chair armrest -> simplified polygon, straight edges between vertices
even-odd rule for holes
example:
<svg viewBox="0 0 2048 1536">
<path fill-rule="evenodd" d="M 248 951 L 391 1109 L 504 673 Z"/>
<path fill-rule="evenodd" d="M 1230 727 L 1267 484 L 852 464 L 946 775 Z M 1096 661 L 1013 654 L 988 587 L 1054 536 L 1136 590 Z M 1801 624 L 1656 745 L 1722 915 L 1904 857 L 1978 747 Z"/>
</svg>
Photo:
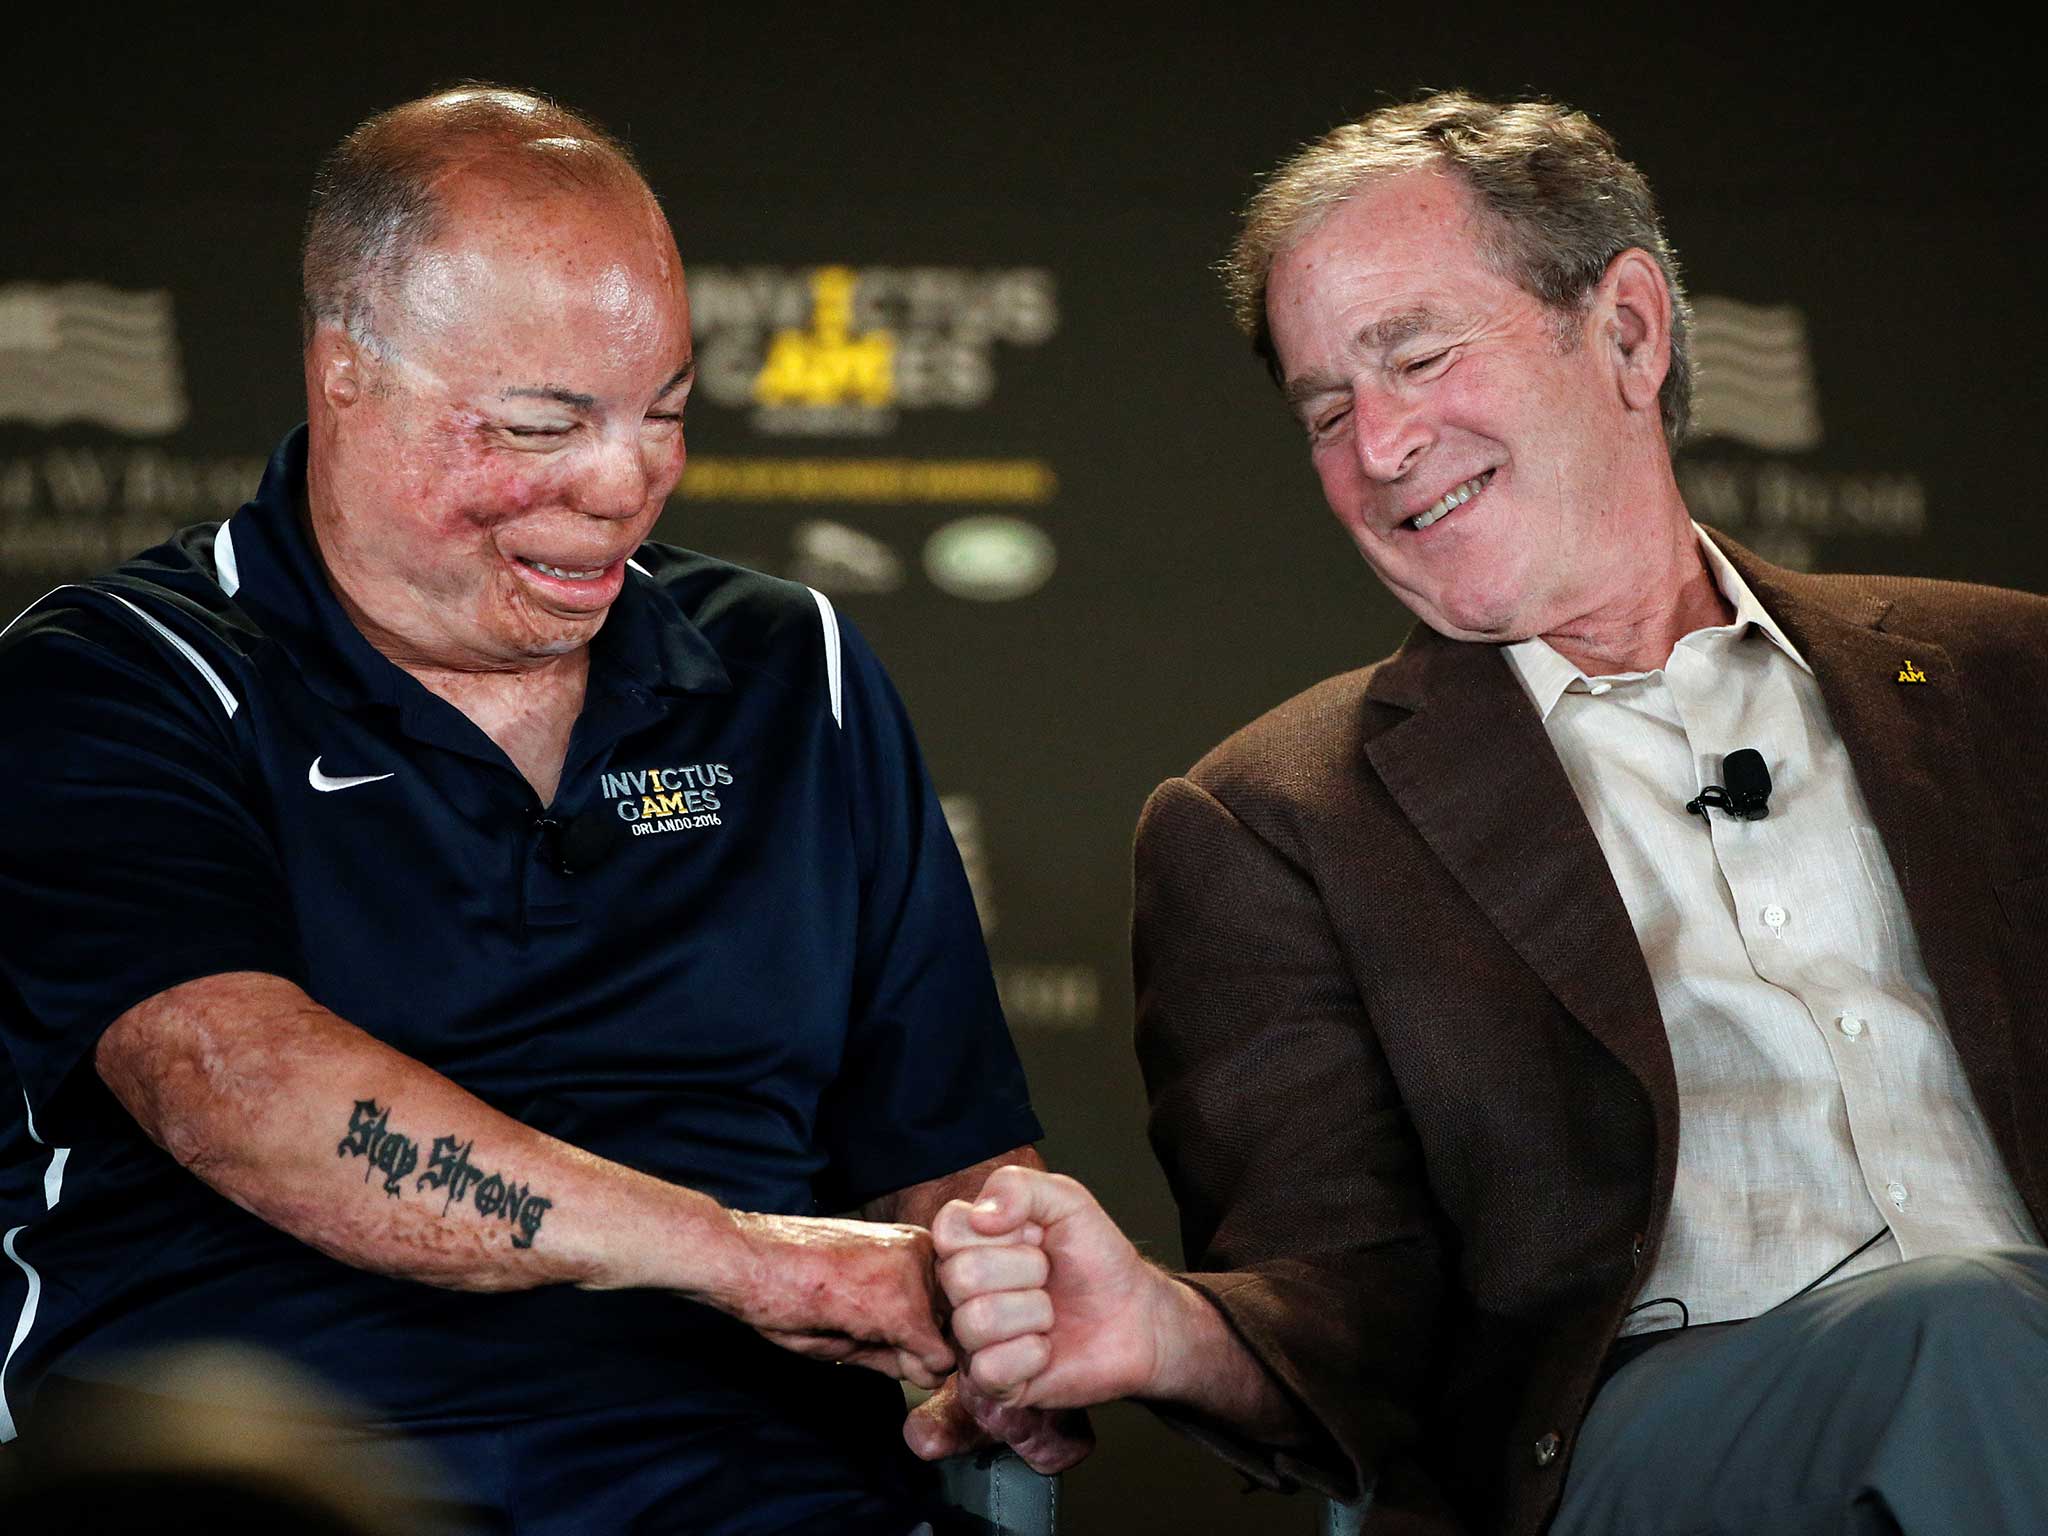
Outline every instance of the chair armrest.
<svg viewBox="0 0 2048 1536">
<path fill-rule="evenodd" d="M 1059 1477 L 1035 1472 L 1009 1449 L 993 1449 L 947 1458 L 937 1463 L 945 1505 L 986 1522 L 988 1536 L 1057 1536 Z"/>
</svg>

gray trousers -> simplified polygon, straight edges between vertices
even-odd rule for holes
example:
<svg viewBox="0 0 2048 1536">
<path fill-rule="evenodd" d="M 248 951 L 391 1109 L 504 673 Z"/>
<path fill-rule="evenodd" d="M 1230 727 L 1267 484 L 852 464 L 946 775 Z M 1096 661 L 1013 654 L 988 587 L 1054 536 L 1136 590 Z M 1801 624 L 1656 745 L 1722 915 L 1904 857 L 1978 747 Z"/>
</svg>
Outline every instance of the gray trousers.
<svg viewBox="0 0 2048 1536">
<path fill-rule="evenodd" d="M 2048 1250 L 2011 1247 L 1908 1261 L 1829 1286 L 1749 1321 L 1663 1342 L 1618 1371 L 1600 1392 L 1581 1430 L 1553 1536 L 2003 1536 L 2048 1532 Z"/>
</svg>

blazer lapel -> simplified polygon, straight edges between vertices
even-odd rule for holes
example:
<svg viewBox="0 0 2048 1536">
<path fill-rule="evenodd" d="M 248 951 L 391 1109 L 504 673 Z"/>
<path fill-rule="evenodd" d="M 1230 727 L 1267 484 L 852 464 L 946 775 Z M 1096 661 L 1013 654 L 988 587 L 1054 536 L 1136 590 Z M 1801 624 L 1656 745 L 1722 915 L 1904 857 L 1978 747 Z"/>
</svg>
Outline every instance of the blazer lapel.
<svg viewBox="0 0 2048 1536">
<path fill-rule="evenodd" d="M 1814 669 L 1831 717 L 1902 889 L 1924 964 L 1941 1002 L 1944 1019 L 1985 1118 L 2010 1167 L 2021 1167 L 2011 1096 L 2011 1014 L 1996 946 L 2001 921 L 1992 882 L 2002 851 L 1988 844 L 1970 808 L 1991 803 L 1970 741 L 1960 677 L 1946 651 L 1930 640 L 1886 627 L 1891 602 L 1867 589 L 1839 588 L 1769 566 L 1717 534 L 1716 541 Z M 1926 682 L 1901 682 L 1909 664 Z"/>
<path fill-rule="evenodd" d="M 1598 843 L 1535 710 L 1495 647 L 1448 640 L 1419 625 L 1399 653 L 1375 672 L 1366 697 L 1412 712 L 1366 742 L 1366 756 L 1407 818 L 1481 911 L 1549 990 L 1641 1082 L 1651 1104 L 1662 1142 L 1676 1145 L 1677 1101 L 1672 1060 L 1653 986 L 1626 911 Z"/>
</svg>

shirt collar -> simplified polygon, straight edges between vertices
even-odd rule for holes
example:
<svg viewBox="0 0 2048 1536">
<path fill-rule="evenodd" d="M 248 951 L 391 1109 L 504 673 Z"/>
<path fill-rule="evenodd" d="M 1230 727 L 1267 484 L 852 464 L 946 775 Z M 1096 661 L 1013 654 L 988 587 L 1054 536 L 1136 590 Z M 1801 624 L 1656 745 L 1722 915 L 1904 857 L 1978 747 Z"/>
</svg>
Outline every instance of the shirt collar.
<svg viewBox="0 0 2048 1536">
<path fill-rule="evenodd" d="M 338 706 L 375 703 L 397 706 L 415 687 L 408 675 L 376 650 L 348 617 L 329 586 L 305 517 L 307 428 L 302 424 L 286 437 L 273 454 L 256 495 L 222 526 L 215 542 L 216 580 L 284 650 L 316 692 Z M 730 678 L 715 648 L 646 569 L 630 562 L 626 582 L 591 647 L 593 683 L 607 674 L 623 674 L 651 688 L 681 692 L 729 692 Z"/>
<path fill-rule="evenodd" d="M 1592 680 L 1539 636 L 1502 647 L 1508 663 L 1542 719 L 1546 719 L 1560 697 L 1576 685 L 1582 692 L 1605 693 L 1613 682 L 1646 674 L 1619 674 Z M 1745 580 L 1698 523 L 1691 524 L 1705 563 L 1718 588 L 1735 612 L 1731 624 L 1696 633 L 1726 632 L 1739 636 L 1753 626 L 1800 668 L 1811 674 L 1812 668 L 1765 609 Z"/>
</svg>

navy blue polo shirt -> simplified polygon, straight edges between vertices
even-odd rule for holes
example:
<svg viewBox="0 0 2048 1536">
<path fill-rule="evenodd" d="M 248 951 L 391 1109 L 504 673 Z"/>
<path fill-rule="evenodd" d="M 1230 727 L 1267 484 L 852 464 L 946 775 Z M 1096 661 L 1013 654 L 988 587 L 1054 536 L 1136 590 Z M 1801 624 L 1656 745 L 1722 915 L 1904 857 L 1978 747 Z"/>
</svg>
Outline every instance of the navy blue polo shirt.
<svg viewBox="0 0 2048 1536">
<path fill-rule="evenodd" d="M 244 1336 L 305 1361 L 398 1423 L 421 1430 L 626 1409 L 671 1420 L 705 1468 L 748 1452 L 753 1426 L 771 1422 L 786 1461 L 790 1393 L 878 1422 L 893 1445 L 901 1398 L 882 1377 L 799 1362 L 713 1311 L 658 1293 L 457 1293 L 373 1276 L 326 1259 L 217 1196 L 151 1145 L 100 1084 L 90 1059 L 99 1033 L 131 1005 L 192 977 L 247 969 L 286 976 L 338 1014 L 535 1129 L 748 1210 L 836 1212 L 1039 1138 L 961 869 L 900 702 L 866 643 L 811 590 L 662 545 L 643 545 L 592 649 L 588 693 L 551 806 L 473 723 L 372 649 L 333 599 L 303 519 L 304 429 L 280 446 L 256 498 L 223 525 L 192 528 L 100 579 L 49 594 L 0 638 L 0 1040 L 0 1222 L 7 1262 L 0 1263 L 0 1434 L 11 1430 L 44 1373 L 90 1375 L 95 1352 L 196 1334 Z"/>
</svg>

